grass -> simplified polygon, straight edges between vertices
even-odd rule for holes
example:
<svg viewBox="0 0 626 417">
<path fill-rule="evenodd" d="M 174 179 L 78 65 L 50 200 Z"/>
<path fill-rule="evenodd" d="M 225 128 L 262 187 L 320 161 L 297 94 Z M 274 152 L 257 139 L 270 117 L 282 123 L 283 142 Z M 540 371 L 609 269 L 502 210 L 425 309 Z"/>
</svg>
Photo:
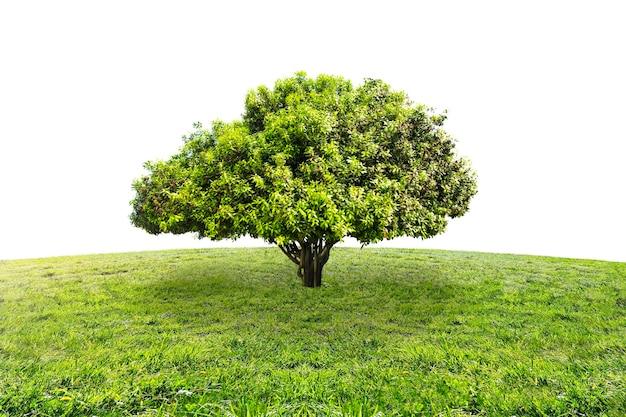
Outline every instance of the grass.
<svg viewBox="0 0 626 417">
<path fill-rule="evenodd" d="M 169 251 L 8 261 L 0 261 L 0 416 L 567 416 L 626 416 L 626 263 L 459 252 L 385 249 L 334 248 L 321 289 L 302 288 L 292 263 L 276 248 Z"/>
</svg>

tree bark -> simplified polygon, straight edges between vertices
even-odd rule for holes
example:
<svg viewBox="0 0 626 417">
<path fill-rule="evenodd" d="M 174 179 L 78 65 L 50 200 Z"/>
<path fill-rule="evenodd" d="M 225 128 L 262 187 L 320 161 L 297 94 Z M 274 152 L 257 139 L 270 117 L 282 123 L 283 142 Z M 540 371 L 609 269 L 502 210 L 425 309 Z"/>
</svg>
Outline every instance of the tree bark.
<svg viewBox="0 0 626 417">
<path fill-rule="evenodd" d="M 322 270 L 329 258 L 330 250 L 336 242 L 325 241 L 324 239 L 319 239 L 312 241 L 306 238 L 301 241 L 279 246 L 283 253 L 298 266 L 298 275 L 301 279 L 304 286 L 313 288 L 321 286 L 322 282 Z"/>
</svg>

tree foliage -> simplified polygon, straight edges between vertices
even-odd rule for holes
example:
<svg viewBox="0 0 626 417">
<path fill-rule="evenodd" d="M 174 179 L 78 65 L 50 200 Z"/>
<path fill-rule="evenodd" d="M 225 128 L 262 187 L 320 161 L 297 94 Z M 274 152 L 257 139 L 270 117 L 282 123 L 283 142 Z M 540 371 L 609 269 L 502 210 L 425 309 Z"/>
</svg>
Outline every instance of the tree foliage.
<svg viewBox="0 0 626 417">
<path fill-rule="evenodd" d="M 136 194 L 132 202 L 131 223 L 153 234 L 193 232 L 211 239 L 237 238 L 247 234 L 277 244 L 296 265 L 305 286 L 321 285 L 321 272 L 333 245 L 350 235 L 365 244 L 402 236 L 428 238 L 445 231 L 448 219 L 464 215 L 476 190 L 475 177 L 468 162 L 454 154 L 455 141 L 442 129 L 446 114 L 436 114 L 428 107 L 412 103 L 404 92 L 393 90 L 381 80 L 368 79 L 356 89 L 347 79 L 326 75 L 310 78 L 303 72 L 277 81 L 273 89 L 261 86 L 247 94 L 243 118 L 229 123 L 216 120 L 208 130 L 197 123 L 193 132 L 184 137 L 180 152 L 166 161 L 146 162 L 147 175 L 132 184 Z"/>
</svg>

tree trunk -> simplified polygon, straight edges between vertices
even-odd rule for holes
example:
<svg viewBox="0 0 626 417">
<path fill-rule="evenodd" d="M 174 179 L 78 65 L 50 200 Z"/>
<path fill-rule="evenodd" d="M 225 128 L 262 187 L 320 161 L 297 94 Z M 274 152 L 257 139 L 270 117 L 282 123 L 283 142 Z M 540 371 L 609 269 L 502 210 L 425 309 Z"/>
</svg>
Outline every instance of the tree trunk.
<svg viewBox="0 0 626 417">
<path fill-rule="evenodd" d="M 302 242 L 293 242 L 289 244 L 279 246 L 283 253 L 298 266 L 298 275 L 301 279 L 304 286 L 313 288 L 321 286 L 322 282 L 322 270 L 329 258 L 330 250 L 336 242 L 328 242 L 323 239 L 319 239 L 312 242 L 304 238 Z"/>
</svg>

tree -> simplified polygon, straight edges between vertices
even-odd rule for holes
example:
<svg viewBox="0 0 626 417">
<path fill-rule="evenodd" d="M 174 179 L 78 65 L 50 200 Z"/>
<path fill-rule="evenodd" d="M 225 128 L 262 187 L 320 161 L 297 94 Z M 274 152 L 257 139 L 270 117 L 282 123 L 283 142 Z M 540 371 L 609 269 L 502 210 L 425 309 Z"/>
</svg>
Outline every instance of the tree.
<svg viewBox="0 0 626 417">
<path fill-rule="evenodd" d="M 132 202 L 131 223 L 153 234 L 193 232 L 211 239 L 237 238 L 246 234 L 276 244 L 297 267 L 297 273 L 306 287 L 320 287 L 323 268 L 329 258 L 331 248 L 348 235 L 365 244 L 402 236 L 428 238 L 445 231 L 448 219 L 464 215 L 476 190 L 475 176 L 467 161 L 454 155 L 454 141 L 442 128 L 446 114 L 434 114 L 430 108 L 412 103 L 404 92 L 394 90 L 380 80 L 367 79 L 357 88 L 341 77 L 321 75 L 314 79 L 301 72 L 277 81 L 273 89 L 262 86 L 248 92 L 243 117 L 230 123 L 215 121 L 209 130 L 196 123 L 195 131 L 184 137 L 180 152 L 166 161 L 146 162 L 148 174 L 132 183 L 136 194 Z"/>
</svg>

